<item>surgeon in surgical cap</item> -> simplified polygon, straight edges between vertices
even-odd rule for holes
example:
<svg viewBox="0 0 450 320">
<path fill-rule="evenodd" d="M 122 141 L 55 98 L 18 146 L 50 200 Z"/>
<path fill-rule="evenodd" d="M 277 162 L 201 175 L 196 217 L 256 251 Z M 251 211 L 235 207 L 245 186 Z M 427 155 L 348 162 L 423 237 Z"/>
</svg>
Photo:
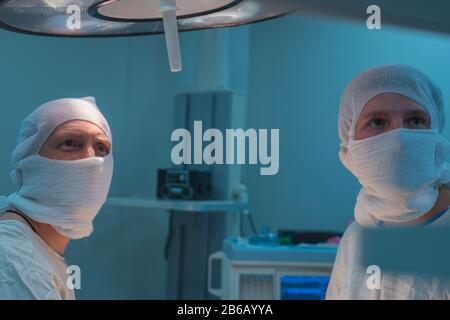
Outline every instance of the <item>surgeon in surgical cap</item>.
<svg viewBox="0 0 450 320">
<path fill-rule="evenodd" d="M 345 167 L 360 181 L 361 189 L 357 197 L 354 212 L 355 220 L 346 231 L 340 244 L 327 293 L 327 299 L 450 299 L 450 282 L 441 279 L 408 274 L 382 273 L 381 288 L 371 288 L 367 285 L 368 275 L 361 262 L 361 230 L 365 227 L 375 228 L 392 227 L 430 227 L 450 225 L 450 216 L 448 209 L 450 193 L 447 186 L 450 181 L 450 143 L 442 136 L 445 120 L 443 98 L 441 91 L 429 77 L 420 71 L 408 66 L 400 65 L 384 65 L 367 70 L 351 81 L 342 96 L 339 116 L 340 158 Z"/>
<path fill-rule="evenodd" d="M 26 117 L 21 126 L 16 147 L 13 152 L 11 177 L 17 191 L 8 196 L 0 198 L 0 299 L 75 299 L 72 282 L 68 278 L 67 265 L 63 254 L 69 240 L 87 237 L 93 232 L 92 222 L 106 200 L 113 174 L 112 136 L 108 123 L 97 106 L 94 98 L 88 97 L 79 99 L 75 98 L 60 99 L 43 104 Z"/>
</svg>

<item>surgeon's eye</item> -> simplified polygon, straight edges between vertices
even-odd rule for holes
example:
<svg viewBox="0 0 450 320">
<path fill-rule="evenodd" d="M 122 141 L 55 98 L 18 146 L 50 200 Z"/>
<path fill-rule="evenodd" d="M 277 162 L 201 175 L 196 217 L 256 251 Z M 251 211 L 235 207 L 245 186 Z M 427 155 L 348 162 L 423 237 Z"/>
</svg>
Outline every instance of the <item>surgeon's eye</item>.
<svg viewBox="0 0 450 320">
<path fill-rule="evenodd" d="M 427 120 L 423 117 L 419 116 L 414 116 L 410 118 L 409 118 L 407 123 L 408 127 L 413 128 L 424 128 L 422 129 L 428 128 L 429 125 Z"/>
<path fill-rule="evenodd" d="M 97 143 L 97 144 L 96 148 L 100 156 L 105 156 L 109 154 L 110 150 L 110 149 L 106 144 L 102 143 Z"/>
<path fill-rule="evenodd" d="M 71 151 L 82 147 L 82 144 L 73 139 L 69 139 L 64 141 L 57 147 L 64 151 Z"/>
<path fill-rule="evenodd" d="M 368 124 L 369 127 L 376 128 L 381 128 L 386 126 L 387 124 L 387 122 L 383 119 L 379 118 L 375 118 L 371 120 L 370 120 Z"/>
</svg>

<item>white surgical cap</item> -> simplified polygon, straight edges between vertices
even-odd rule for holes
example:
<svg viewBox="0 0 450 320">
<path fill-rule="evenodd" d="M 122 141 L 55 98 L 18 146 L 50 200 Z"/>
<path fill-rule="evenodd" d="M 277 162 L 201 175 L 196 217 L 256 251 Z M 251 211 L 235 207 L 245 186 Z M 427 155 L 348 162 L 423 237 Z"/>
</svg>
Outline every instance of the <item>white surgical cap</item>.
<svg viewBox="0 0 450 320">
<path fill-rule="evenodd" d="M 100 127 L 108 137 L 112 144 L 112 135 L 107 121 L 99 110 L 93 97 L 86 97 L 84 98 L 69 98 L 54 100 L 41 105 L 24 119 L 20 129 L 16 147 L 13 152 L 11 160 L 13 167 L 11 174 L 11 179 L 16 186 L 20 187 L 22 182 L 21 175 L 17 168 L 18 164 L 21 160 L 33 155 L 37 154 L 49 136 L 59 125 L 72 120 L 83 120 L 88 121 Z"/>
<path fill-rule="evenodd" d="M 407 97 L 419 103 L 429 114 L 431 121 L 431 128 L 437 130 L 441 133 L 445 123 L 445 119 L 442 93 L 435 83 L 426 75 L 420 71 L 411 67 L 403 65 L 384 65 L 369 69 L 352 80 L 345 90 L 341 99 L 339 118 L 339 136 L 341 140 L 340 157 L 343 162 L 346 166 L 350 165 L 347 160 L 347 147 L 350 141 L 355 138 L 355 128 L 360 114 L 363 108 L 371 99 L 380 94 L 387 93 L 397 93 Z"/>
</svg>

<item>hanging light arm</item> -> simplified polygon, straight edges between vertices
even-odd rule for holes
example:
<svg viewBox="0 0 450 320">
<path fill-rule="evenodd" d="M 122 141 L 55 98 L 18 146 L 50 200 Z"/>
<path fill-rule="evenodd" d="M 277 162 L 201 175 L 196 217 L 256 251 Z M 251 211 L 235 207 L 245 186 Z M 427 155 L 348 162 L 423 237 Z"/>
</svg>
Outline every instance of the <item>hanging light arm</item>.
<svg viewBox="0 0 450 320">
<path fill-rule="evenodd" d="M 179 35 L 177 23 L 177 18 L 176 13 L 177 9 L 175 0 L 160 0 L 160 10 L 162 14 L 168 56 L 171 72 L 178 72 L 182 70 L 182 62 L 180 46 Z"/>
</svg>

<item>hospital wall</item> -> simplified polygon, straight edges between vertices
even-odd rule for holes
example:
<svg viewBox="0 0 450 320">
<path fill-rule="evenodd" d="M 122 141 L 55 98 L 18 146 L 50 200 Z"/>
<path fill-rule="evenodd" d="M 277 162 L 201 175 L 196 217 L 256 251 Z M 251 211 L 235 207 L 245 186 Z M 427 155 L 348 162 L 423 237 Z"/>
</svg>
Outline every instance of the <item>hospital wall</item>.
<svg viewBox="0 0 450 320">
<path fill-rule="evenodd" d="M 168 68 L 163 36 L 97 39 L 68 39 L 31 36 L 1 31 L 0 71 L 1 104 L 0 131 L 3 145 L 0 155 L 0 194 L 7 194 L 13 191 L 8 175 L 11 155 L 21 120 L 39 104 L 54 98 L 93 95 L 110 123 L 113 131 L 115 168 L 111 194 L 153 197 L 155 193 L 156 169 L 170 166 L 170 135 L 176 115 L 173 110 L 174 94 L 185 91 L 232 90 L 245 97 L 247 128 L 280 128 L 280 172 L 274 176 L 260 176 L 259 166 L 244 166 L 244 177 L 250 194 L 251 208 L 257 227 L 268 225 L 274 230 L 281 228 L 343 230 L 350 220 L 358 187 L 357 181 L 343 168 L 338 159 L 337 115 L 340 94 L 352 77 L 369 66 L 385 63 L 407 63 L 426 71 L 442 88 L 449 104 L 450 93 L 450 42 L 447 37 L 384 26 L 382 31 L 367 31 L 364 22 L 348 22 L 319 17 L 300 16 L 283 18 L 236 28 L 183 33 L 181 37 L 183 52 L 184 72 L 172 75 Z M 137 209 L 105 205 L 95 221 L 95 231 L 89 239 L 71 242 L 66 254 L 68 262 L 80 265 L 82 272 L 82 289 L 76 292 L 78 298 L 121 299 L 140 298 L 165 298 L 166 263 L 163 255 L 168 226 L 168 212 L 154 209 Z"/>
</svg>

